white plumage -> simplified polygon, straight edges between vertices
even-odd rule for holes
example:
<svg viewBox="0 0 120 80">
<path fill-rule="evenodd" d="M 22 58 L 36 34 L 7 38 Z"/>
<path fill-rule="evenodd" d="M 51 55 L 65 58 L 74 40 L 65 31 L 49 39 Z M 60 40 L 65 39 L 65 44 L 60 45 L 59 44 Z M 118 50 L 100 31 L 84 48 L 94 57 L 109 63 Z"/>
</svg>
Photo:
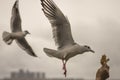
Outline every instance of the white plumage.
<svg viewBox="0 0 120 80">
<path fill-rule="evenodd" d="M 19 12 L 18 4 L 19 4 L 18 0 L 16 0 L 14 4 L 12 9 L 11 24 L 11 28 L 12 32 L 11 33 L 4 31 L 2 37 L 3 37 L 3 41 L 7 44 L 10 45 L 14 39 L 16 42 L 20 47 L 21 48 L 26 51 L 29 55 L 36 57 L 38 57 L 36 55 L 29 44 L 28 43 L 24 37 L 28 34 L 30 34 L 27 30 L 23 31 L 22 32 L 21 25 L 21 20 Z"/>
<path fill-rule="evenodd" d="M 46 54 L 51 57 L 55 57 L 62 60 L 63 62 L 63 68 L 65 72 L 64 73 L 65 77 L 66 75 L 66 71 L 67 73 L 66 66 L 66 62 L 71 58 L 79 54 L 83 54 L 84 52 L 88 52 L 90 51 L 94 53 L 94 52 L 90 47 L 85 45 L 85 46 L 80 45 L 74 42 L 71 32 L 70 24 L 68 20 L 57 6 L 52 0 L 41 0 L 41 4 L 43 8 L 44 9 L 42 9 L 46 17 L 47 17 L 51 24 L 53 31 L 53 36 L 55 40 L 55 42 L 58 46 L 58 50 L 56 50 L 45 48 L 43 49 Z"/>
</svg>

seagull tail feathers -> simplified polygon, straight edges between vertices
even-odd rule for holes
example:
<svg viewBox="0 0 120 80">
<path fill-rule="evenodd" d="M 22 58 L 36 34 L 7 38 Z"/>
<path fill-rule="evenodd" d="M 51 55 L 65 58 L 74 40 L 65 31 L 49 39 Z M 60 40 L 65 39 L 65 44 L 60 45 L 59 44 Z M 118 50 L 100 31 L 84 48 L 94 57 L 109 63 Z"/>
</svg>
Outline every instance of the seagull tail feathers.
<svg viewBox="0 0 120 80">
<path fill-rule="evenodd" d="M 4 42 L 9 45 L 12 43 L 13 39 L 11 39 L 11 36 L 9 32 L 4 31 L 2 35 L 3 39 Z"/>
<path fill-rule="evenodd" d="M 50 57 L 54 57 L 58 58 L 57 51 L 52 49 L 44 48 L 43 50 L 46 54 L 46 55 Z"/>
</svg>

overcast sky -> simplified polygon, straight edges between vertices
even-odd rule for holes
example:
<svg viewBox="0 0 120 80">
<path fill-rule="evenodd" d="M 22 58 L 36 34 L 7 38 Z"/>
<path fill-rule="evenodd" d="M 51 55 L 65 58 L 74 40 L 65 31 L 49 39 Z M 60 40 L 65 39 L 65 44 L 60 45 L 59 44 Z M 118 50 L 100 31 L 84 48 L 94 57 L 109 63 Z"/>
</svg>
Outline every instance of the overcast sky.
<svg viewBox="0 0 120 80">
<path fill-rule="evenodd" d="M 100 61 L 101 55 L 105 54 L 111 59 L 108 63 L 110 67 L 110 78 L 120 78 L 120 25 L 120 0 L 67 0 L 54 0 L 55 2 L 62 11 L 68 18 L 71 24 L 72 33 L 74 40 L 78 43 L 82 45 L 88 45 L 97 53 L 93 54 L 91 53 L 87 53 L 80 55 L 76 56 L 70 59 L 67 64 L 68 73 L 68 77 L 79 78 L 89 78 L 94 79 L 97 70 L 100 66 L 99 59 Z M 46 73 L 47 77 L 64 77 L 62 67 L 62 61 L 54 58 L 50 58 L 43 52 L 43 48 L 46 47 L 54 49 L 56 49 L 56 47 L 52 38 L 52 32 L 50 24 L 48 20 L 44 15 L 41 9 L 40 0 L 20 0 L 19 9 L 20 7 L 20 13 L 22 21 L 22 26 L 23 30 L 28 30 L 31 34 L 32 35 L 27 35 L 26 38 L 34 50 L 35 52 L 40 58 L 34 58 L 30 56 L 24 51 L 20 48 L 18 46 L 15 42 L 15 41 L 10 45 L 9 46 L 5 44 L 2 40 L 2 32 L 5 31 L 11 31 L 10 28 L 10 24 L 11 10 L 15 0 L 0 0 L 0 53 L 0 78 L 2 78 L 6 76 L 9 76 L 10 71 L 16 71 L 21 68 L 25 70 L 29 69 L 31 71 L 41 71 Z"/>
</svg>

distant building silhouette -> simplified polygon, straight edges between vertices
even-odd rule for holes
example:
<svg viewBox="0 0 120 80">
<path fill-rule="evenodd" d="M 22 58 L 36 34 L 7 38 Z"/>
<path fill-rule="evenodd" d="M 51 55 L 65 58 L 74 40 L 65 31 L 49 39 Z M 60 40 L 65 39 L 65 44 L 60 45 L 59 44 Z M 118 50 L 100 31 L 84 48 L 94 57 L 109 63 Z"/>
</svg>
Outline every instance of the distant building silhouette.
<svg viewBox="0 0 120 80">
<path fill-rule="evenodd" d="M 83 80 L 85 79 L 80 79 L 68 78 L 64 78 L 66 79 L 62 78 L 46 78 L 45 73 L 43 72 L 30 72 L 29 70 L 25 71 L 22 69 L 21 69 L 17 72 L 11 72 L 10 77 L 11 78 L 5 78 L 1 80 Z"/>
<path fill-rule="evenodd" d="M 25 71 L 21 69 L 20 68 L 19 72 L 11 72 L 11 74 L 10 78 L 4 78 L 4 80 L 44 80 L 45 78 L 45 73 L 33 72 L 28 71 L 30 70 Z"/>
</svg>

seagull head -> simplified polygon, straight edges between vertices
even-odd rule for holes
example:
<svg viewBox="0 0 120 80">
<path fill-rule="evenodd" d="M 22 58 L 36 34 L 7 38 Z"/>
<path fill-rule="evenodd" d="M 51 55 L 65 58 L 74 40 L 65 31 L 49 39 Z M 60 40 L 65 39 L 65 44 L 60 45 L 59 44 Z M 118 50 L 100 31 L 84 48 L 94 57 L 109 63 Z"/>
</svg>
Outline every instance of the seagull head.
<svg viewBox="0 0 120 80">
<path fill-rule="evenodd" d="M 24 31 L 26 35 L 29 34 L 31 34 L 26 30 Z"/>
<path fill-rule="evenodd" d="M 91 52 L 94 53 L 96 52 L 92 50 L 89 46 L 85 45 L 84 46 L 84 47 L 87 52 Z"/>
</svg>

